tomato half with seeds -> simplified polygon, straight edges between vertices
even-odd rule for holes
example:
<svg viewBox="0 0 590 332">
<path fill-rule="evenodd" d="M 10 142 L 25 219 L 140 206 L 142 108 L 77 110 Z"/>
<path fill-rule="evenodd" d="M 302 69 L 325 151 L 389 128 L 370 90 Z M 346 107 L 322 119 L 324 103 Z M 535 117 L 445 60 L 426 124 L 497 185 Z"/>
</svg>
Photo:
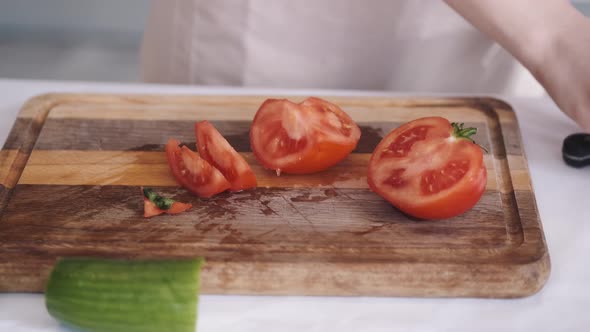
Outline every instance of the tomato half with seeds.
<svg viewBox="0 0 590 332">
<path fill-rule="evenodd" d="M 320 98 L 310 97 L 299 103 L 295 103 L 285 99 L 268 99 L 260 107 L 256 114 L 251 127 L 250 136 L 251 147 L 256 158 L 267 169 L 274 170 L 278 173 L 307 174 L 324 170 L 336 164 L 348 156 L 355 148 L 360 138 L 361 132 L 356 123 L 338 106 Z"/>
<path fill-rule="evenodd" d="M 224 191 L 230 188 L 230 184 L 218 169 L 214 167 L 196 153 L 185 146 L 180 147 L 180 142 L 174 139 L 170 139 L 166 146 L 166 152 L 169 166 L 172 173 L 178 183 L 185 188 L 198 196 L 207 198 Z"/>
<path fill-rule="evenodd" d="M 256 176 L 247 162 L 230 144 L 209 121 L 202 121 L 195 124 L 196 145 L 200 156 L 220 171 L 230 183 L 232 191 L 239 191 L 255 187 L 257 186 Z"/>
<path fill-rule="evenodd" d="M 476 133 L 476 128 L 463 128 L 463 124 L 450 123 L 447 119 L 440 117 L 428 117 L 411 121 L 392 131 L 378 144 L 370 159 L 368 173 L 368 183 L 371 189 L 406 214 L 423 219 L 444 219 L 453 217 L 463 213 L 472 208 L 480 199 L 485 189 L 487 181 L 487 174 L 484 162 L 482 149 L 470 137 Z"/>
</svg>

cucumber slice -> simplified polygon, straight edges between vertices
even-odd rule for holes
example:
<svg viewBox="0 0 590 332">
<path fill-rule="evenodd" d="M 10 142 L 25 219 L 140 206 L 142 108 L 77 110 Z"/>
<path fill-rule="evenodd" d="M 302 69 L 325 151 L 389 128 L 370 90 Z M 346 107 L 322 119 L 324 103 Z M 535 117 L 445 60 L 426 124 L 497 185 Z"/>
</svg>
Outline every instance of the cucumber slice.
<svg viewBox="0 0 590 332">
<path fill-rule="evenodd" d="M 53 270 L 47 285 L 45 297 L 47 310 L 54 317 L 66 325 L 86 331 L 195 331 L 196 326 L 200 268 L 204 260 L 200 258 L 193 260 L 155 261 L 135 261 L 69 258 L 59 260 Z"/>
</svg>

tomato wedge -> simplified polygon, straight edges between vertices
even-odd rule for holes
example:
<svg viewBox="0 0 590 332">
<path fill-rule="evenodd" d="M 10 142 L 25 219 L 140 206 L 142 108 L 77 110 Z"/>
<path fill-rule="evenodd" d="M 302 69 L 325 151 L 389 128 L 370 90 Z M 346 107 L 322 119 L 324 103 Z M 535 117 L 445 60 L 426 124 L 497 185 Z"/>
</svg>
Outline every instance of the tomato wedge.
<svg viewBox="0 0 590 332">
<path fill-rule="evenodd" d="M 169 166 L 174 177 L 179 184 L 198 196 L 207 198 L 224 191 L 230 188 L 230 184 L 219 170 L 218 170 L 197 154 L 185 146 L 180 147 L 180 142 L 174 139 L 170 139 L 166 146 L 167 157 Z"/>
<path fill-rule="evenodd" d="M 154 203 L 145 198 L 144 199 L 144 218 L 148 218 L 166 213 L 167 214 L 178 214 L 186 211 L 192 207 L 192 205 L 187 203 L 176 202 L 172 205 L 170 209 L 166 210 L 159 209 Z"/>
<path fill-rule="evenodd" d="M 231 185 L 231 191 L 239 191 L 255 187 L 257 186 L 256 176 L 247 162 L 229 143 L 209 121 L 202 121 L 195 124 L 195 132 L 198 151 L 199 155 L 222 173 Z"/>
<path fill-rule="evenodd" d="M 144 203 L 144 217 L 148 218 L 166 213 L 169 214 L 178 214 L 186 211 L 192 207 L 192 204 L 186 203 L 177 202 L 171 199 L 163 197 L 159 195 L 149 188 L 142 188 L 142 191 Z"/>
<path fill-rule="evenodd" d="M 484 192 L 487 181 L 487 174 L 483 159 L 482 149 L 470 138 L 476 132 L 476 128 L 463 128 L 462 124 L 450 123 L 447 119 L 440 117 L 428 117 L 412 121 L 392 131 L 378 144 L 370 159 L 368 173 L 368 183 L 371 189 L 406 214 L 423 219 L 442 219 L 454 217 L 472 208 L 479 200 Z"/>
<path fill-rule="evenodd" d="M 356 123 L 338 106 L 320 98 L 310 97 L 300 103 L 294 103 L 285 99 L 268 99 L 260 107 L 256 114 L 251 127 L 250 136 L 251 147 L 256 158 L 267 169 L 274 170 L 278 173 L 307 174 L 324 170 L 336 164 L 349 155 L 356 146 L 360 138 L 361 132 Z"/>
</svg>

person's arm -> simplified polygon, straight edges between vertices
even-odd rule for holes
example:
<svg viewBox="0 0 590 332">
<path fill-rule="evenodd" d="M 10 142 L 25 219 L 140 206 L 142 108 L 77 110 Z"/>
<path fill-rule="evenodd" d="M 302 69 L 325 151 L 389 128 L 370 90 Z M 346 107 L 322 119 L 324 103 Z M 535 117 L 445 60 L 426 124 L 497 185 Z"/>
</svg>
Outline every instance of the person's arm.
<svg viewBox="0 0 590 332">
<path fill-rule="evenodd" d="M 495 40 L 525 66 L 545 88 L 548 93 L 562 110 L 580 124 L 585 130 L 590 131 L 590 20 L 580 13 L 566 0 L 446 0 L 447 4 L 478 29 Z"/>
</svg>

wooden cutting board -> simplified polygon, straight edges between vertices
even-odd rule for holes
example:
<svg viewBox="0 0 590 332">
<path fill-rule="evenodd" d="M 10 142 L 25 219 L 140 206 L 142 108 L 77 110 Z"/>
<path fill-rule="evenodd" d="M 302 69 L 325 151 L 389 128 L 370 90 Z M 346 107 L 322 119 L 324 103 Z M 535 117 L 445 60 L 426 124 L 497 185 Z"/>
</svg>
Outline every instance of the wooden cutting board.
<svg viewBox="0 0 590 332">
<path fill-rule="evenodd" d="M 324 97 L 342 106 L 362 127 L 362 138 L 355 152 L 337 166 L 315 175 L 279 176 L 262 168 L 251 155 L 248 137 L 250 120 L 265 97 L 237 96 L 84 95 L 52 94 L 34 98 L 24 105 L 0 156 L 0 291 L 42 292 L 52 265 L 59 256 L 90 256 L 124 258 L 176 258 L 203 256 L 208 260 L 202 275 L 203 293 L 233 294 L 344 295 L 446 297 L 521 297 L 537 292 L 548 278 L 550 263 L 515 116 L 508 104 L 494 99 L 411 99 Z M 487 149 L 488 186 L 481 200 L 473 209 L 456 218 L 440 221 L 419 221 L 408 218 L 369 190 L 365 179 L 368 160 L 376 144 L 388 131 L 413 118 L 436 115 L 479 128 L 475 139 Z M 209 119 L 251 164 L 260 182 L 257 189 L 239 193 L 225 193 L 210 199 L 197 199 L 178 187 L 169 173 L 163 149 L 168 137 L 174 137 L 194 147 L 194 122 Z M 143 219 L 140 186 L 151 186 L 182 201 L 193 202 L 194 208 L 187 214 Z"/>
</svg>

